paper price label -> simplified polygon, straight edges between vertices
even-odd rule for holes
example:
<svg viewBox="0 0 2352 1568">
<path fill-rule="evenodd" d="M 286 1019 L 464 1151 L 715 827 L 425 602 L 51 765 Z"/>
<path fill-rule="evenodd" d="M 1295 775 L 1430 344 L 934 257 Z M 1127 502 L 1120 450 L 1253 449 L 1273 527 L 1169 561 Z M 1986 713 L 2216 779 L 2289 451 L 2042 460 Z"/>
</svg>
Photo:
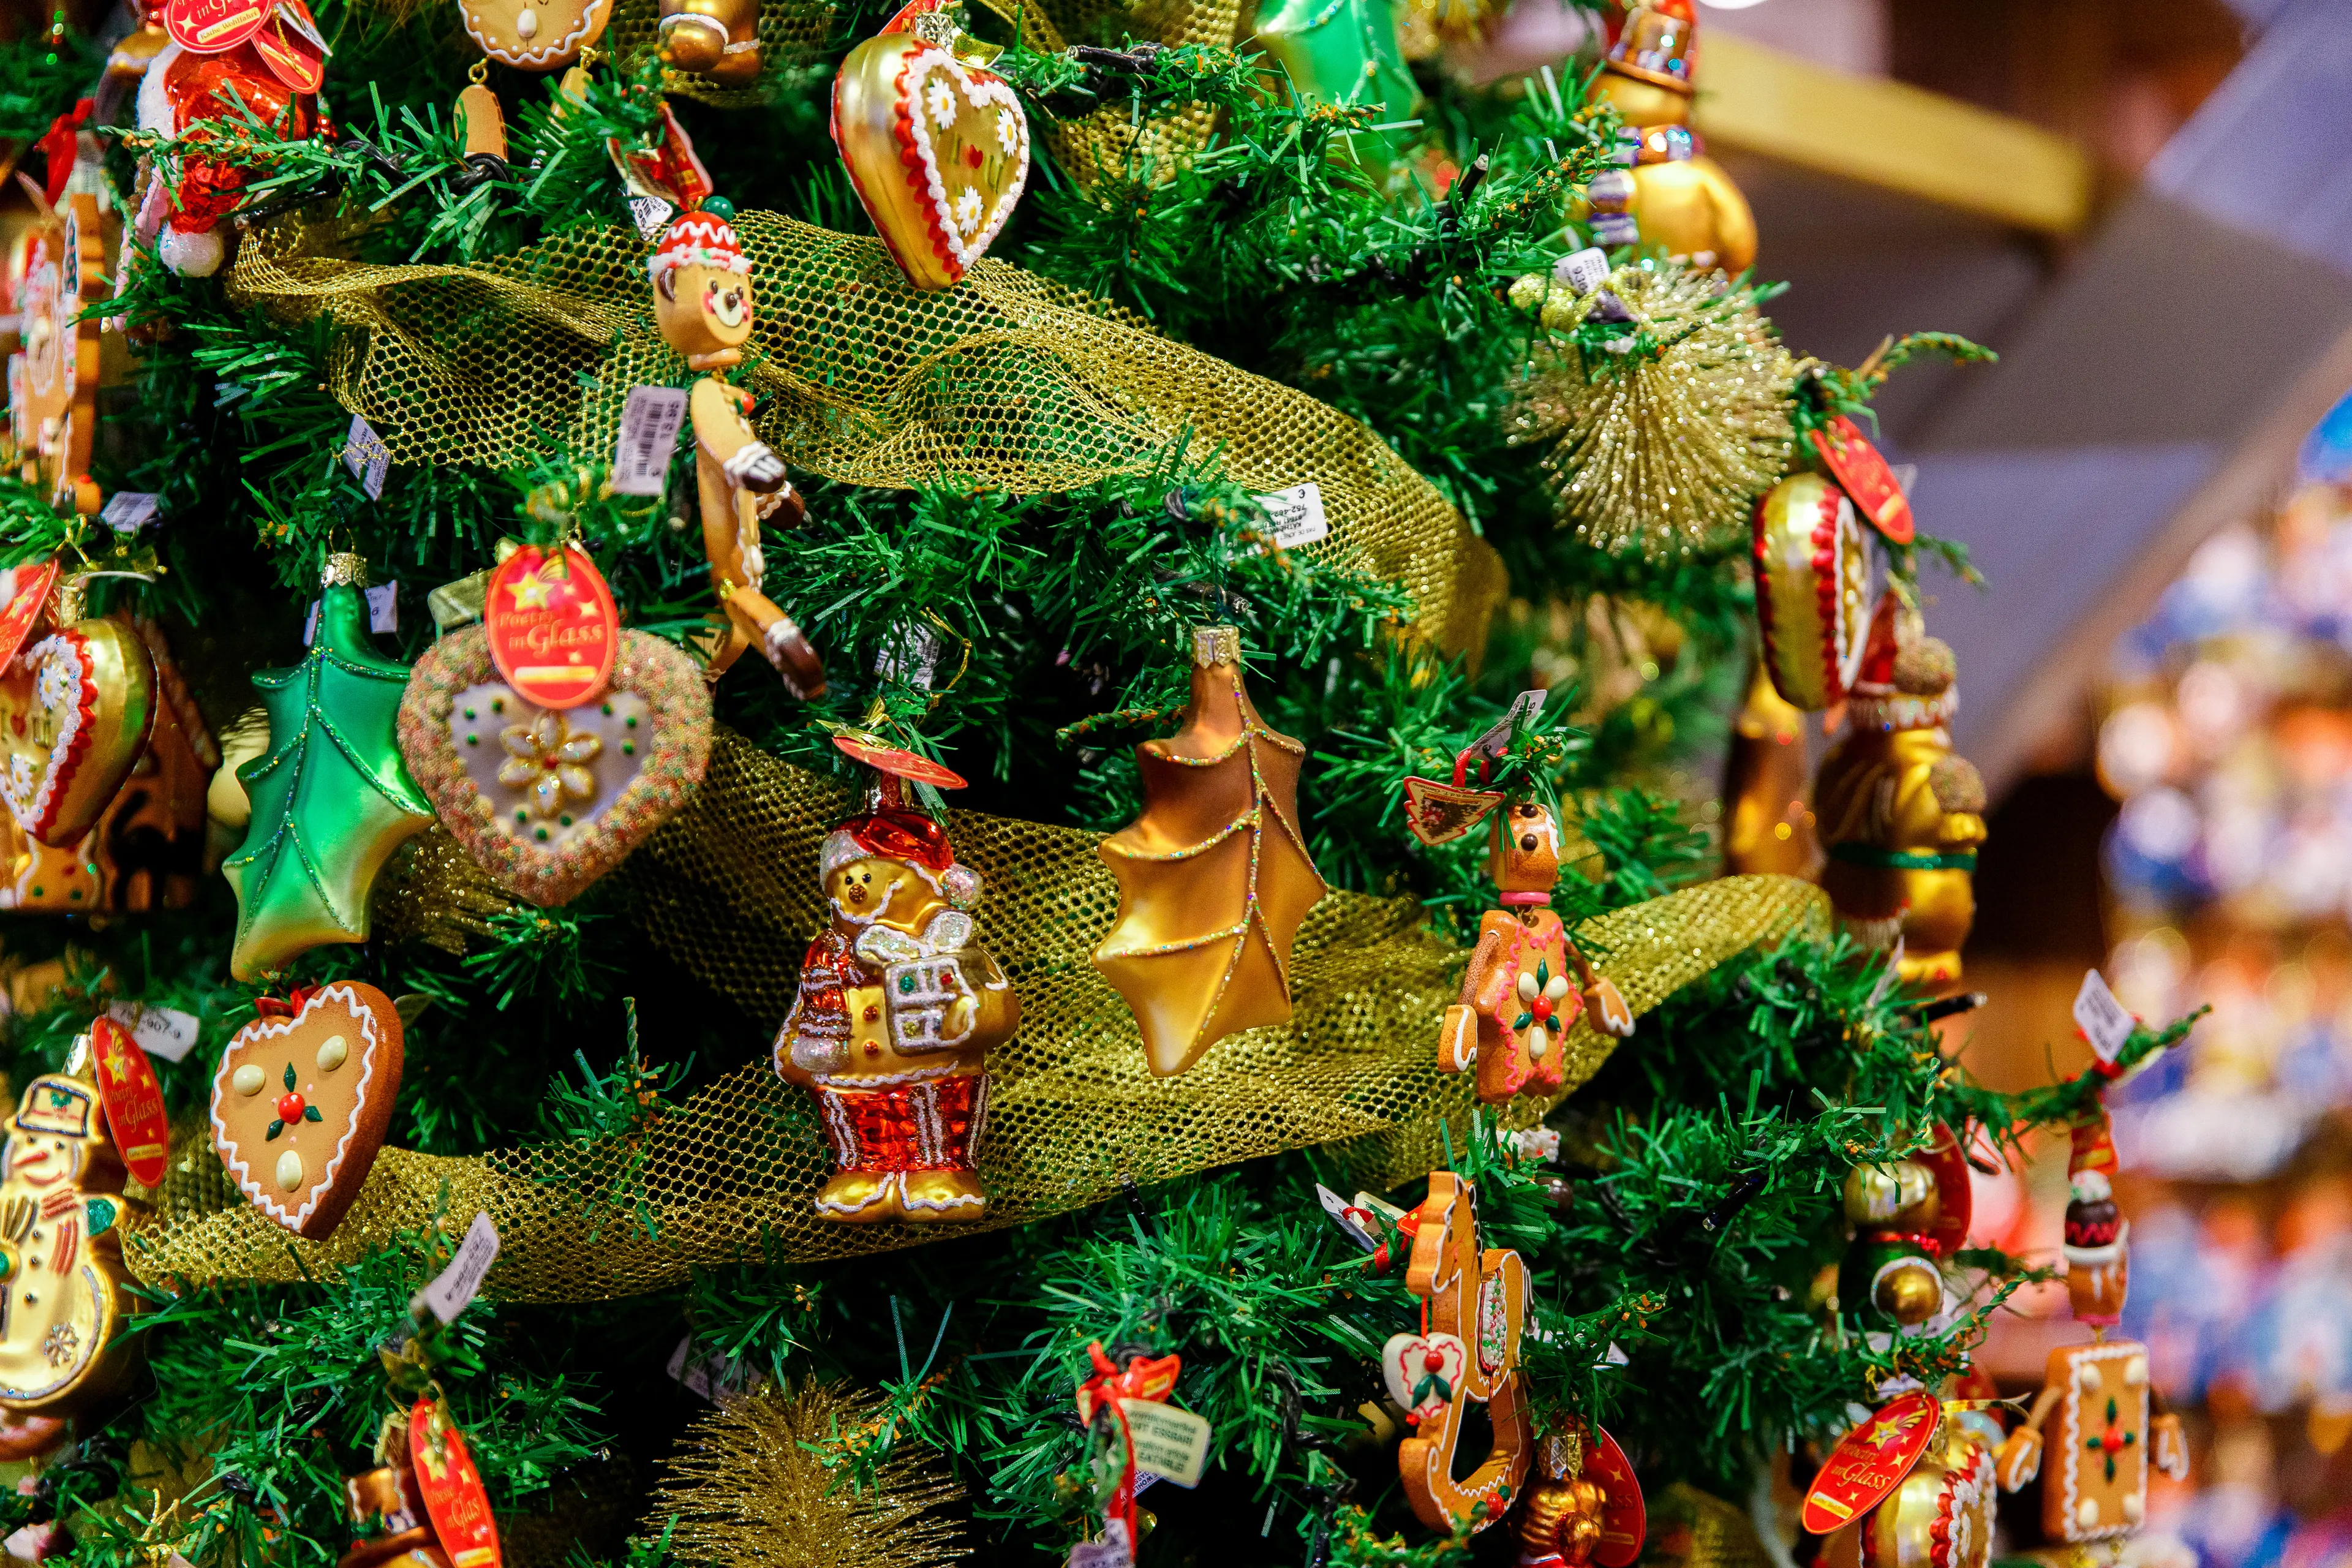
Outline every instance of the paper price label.
<svg viewBox="0 0 2352 1568">
<path fill-rule="evenodd" d="M 660 239 L 675 209 L 669 202 L 659 197 L 646 195 L 638 195 L 628 197 L 628 205 L 633 218 L 643 238 L 650 242 Z"/>
<path fill-rule="evenodd" d="M 712 1353 L 688 1361 L 693 1338 L 690 1334 L 680 1339 L 666 1365 L 669 1376 L 708 1402 L 716 1403 L 723 1396 L 740 1392 L 749 1384 L 749 1376 L 739 1362 Z"/>
<path fill-rule="evenodd" d="M 1507 749 L 1512 734 L 1523 721 L 1531 721 L 1539 715 L 1548 699 L 1548 689 L 1525 689 L 1515 698 L 1503 717 L 1473 742 L 1467 750 L 1500 760 Z"/>
<path fill-rule="evenodd" d="M 370 500 L 381 500 L 391 458 L 390 452 L 379 435 L 362 416 L 353 415 L 341 458 Z"/>
<path fill-rule="evenodd" d="M 1119 1406 L 1127 1421 L 1137 1468 L 1188 1489 L 1197 1485 L 1205 1469 L 1212 1436 L 1211 1422 L 1193 1413 L 1150 1401 L 1122 1400 Z"/>
<path fill-rule="evenodd" d="M 130 1029 L 136 1043 L 147 1055 L 175 1063 L 184 1058 L 198 1042 L 199 1020 L 193 1015 L 175 1009 L 136 1003 L 116 1003 L 107 1009 L 108 1016 Z"/>
<path fill-rule="evenodd" d="M 930 689 L 942 650 L 942 640 L 933 627 L 920 623 L 898 626 L 898 642 L 876 654 L 875 673 L 878 679 L 895 681 L 924 690 Z"/>
<path fill-rule="evenodd" d="M 1255 498 L 1268 515 L 1270 538 L 1277 548 L 1295 549 L 1328 537 L 1331 531 L 1318 483 L 1309 481 Z"/>
<path fill-rule="evenodd" d="M 117 532 L 134 533 L 154 519 L 159 510 L 160 497 L 154 494 L 140 492 L 117 492 L 107 500 L 100 513 L 100 520 Z"/>
<path fill-rule="evenodd" d="M 397 584 L 384 584 L 364 589 L 370 614 L 370 628 L 374 633 L 392 633 L 397 631 Z M 315 640 L 320 606 L 320 601 L 313 600 L 310 605 L 304 633 L 304 645 L 309 647 Z"/>
<path fill-rule="evenodd" d="M 1605 253 L 1597 247 L 1586 247 L 1557 260 L 1553 265 L 1552 275 L 1555 280 L 1566 283 L 1580 296 L 1591 292 L 1607 279 L 1611 269 Z"/>
<path fill-rule="evenodd" d="M 2087 971 L 2072 1008 L 2073 1017 L 2084 1032 L 2102 1063 L 2114 1061 L 2136 1027 L 2136 1022 L 2113 994 L 2096 968 Z"/>
<path fill-rule="evenodd" d="M 619 494 L 655 497 L 664 494 L 670 464 L 688 410 L 688 392 L 675 387 L 636 386 L 630 391 L 620 424 L 611 480 L 613 489 Z"/>
<path fill-rule="evenodd" d="M 444 1324 L 453 1321 L 478 1294 L 482 1279 L 498 1257 L 499 1243 L 496 1228 L 486 1213 L 478 1213 L 449 1265 L 420 1292 L 427 1306 Z"/>
</svg>

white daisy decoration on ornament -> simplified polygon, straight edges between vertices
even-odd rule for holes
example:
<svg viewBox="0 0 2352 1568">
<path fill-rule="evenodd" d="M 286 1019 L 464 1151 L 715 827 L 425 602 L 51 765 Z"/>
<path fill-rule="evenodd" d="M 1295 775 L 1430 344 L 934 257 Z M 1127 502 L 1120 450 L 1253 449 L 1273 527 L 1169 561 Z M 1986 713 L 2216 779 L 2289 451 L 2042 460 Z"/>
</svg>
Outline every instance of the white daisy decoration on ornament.
<svg viewBox="0 0 2352 1568">
<path fill-rule="evenodd" d="M 982 221 L 983 206 L 982 195 L 976 188 L 966 185 L 955 199 L 954 211 L 955 221 L 961 233 L 969 236 L 978 228 Z"/>
<path fill-rule="evenodd" d="M 1018 118 L 1010 108 L 1000 108 L 995 120 L 995 133 L 1002 152 L 1008 156 L 1013 154 L 1020 148 L 1023 127 Z"/>
<path fill-rule="evenodd" d="M 929 86 L 926 95 L 929 112 L 935 126 L 941 130 L 950 129 L 954 123 L 956 109 L 952 91 L 947 81 L 935 77 Z"/>
</svg>

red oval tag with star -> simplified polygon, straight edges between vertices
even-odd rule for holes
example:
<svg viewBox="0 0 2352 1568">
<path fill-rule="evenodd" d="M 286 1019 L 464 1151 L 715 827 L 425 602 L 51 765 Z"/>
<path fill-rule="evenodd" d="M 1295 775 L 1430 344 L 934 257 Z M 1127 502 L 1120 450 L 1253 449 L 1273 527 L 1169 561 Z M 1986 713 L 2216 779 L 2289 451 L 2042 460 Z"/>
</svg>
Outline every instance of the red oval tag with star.
<svg viewBox="0 0 2352 1568">
<path fill-rule="evenodd" d="M 54 556 L 43 562 L 23 563 L 0 573 L 0 670 L 11 663 L 42 619 L 61 567 Z"/>
<path fill-rule="evenodd" d="M 887 746 L 877 736 L 862 732 L 835 733 L 834 742 L 844 753 L 885 773 L 942 789 L 967 788 L 967 781 L 950 769 L 909 751 Z"/>
<path fill-rule="evenodd" d="M 498 1568 L 502 1560 L 501 1548 L 484 1485 L 457 1427 L 438 1401 L 420 1399 L 411 1411 L 409 1436 L 414 1472 L 436 1535 L 455 1568 Z"/>
<path fill-rule="evenodd" d="M 1809 440 L 1836 481 L 1879 532 L 1896 544 L 1911 543 L 1915 536 L 1915 521 L 1907 499 L 1886 460 L 1848 416 L 1838 416 L 1832 419 L 1828 431 L 1812 431 Z"/>
<path fill-rule="evenodd" d="M 167 0 L 163 10 L 163 22 L 171 39 L 191 53 L 210 54 L 232 48 L 254 37 L 270 17 L 276 0 Z"/>
<path fill-rule="evenodd" d="M 314 93 L 323 85 L 324 45 L 302 0 L 278 0 L 271 17 L 251 39 L 255 51 L 278 80 L 295 92 Z"/>
<path fill-rule="evenodd" d="M 619 616 L 611 591 L 588 554 L 569 545 L 554 552 L 526 544 L 493 570 L 485 600 L 485 622 L 493 663 L 510 687 L 526 701 L 546 710 L 566 710 L 600 697 L 609 682 L 618 647 Z"/>
<path fill-rule="evenodd" d="M 1892 1401 L 1845 1436 L 1817 1475 L 1804 1500 L 1801 1520 L 1804 1530 L 1822 1536 L 1833 1533 L 1874 1508 L 1899 1485 L 1927 1450 L 1941 1418 L 1940 1401 L 1924 1391 Z"/>
<path fill-rule="evenodd" d="M 90 1042 L 100 1101 L 116 1147 L 130 1174 L 146 1187 L 160 1188 L 168 1166 L 169 1141 L 168 1119 L 158 1079 L 148 1058 L 130 1033 L 110 1018 L 101 1016 L 92 1021 Z"/>
<path fill-rule="evenodd" d="M 1646 1506 L 1639 1479 L 1621 1447 L 1605 1430 L 1591 1426 L 1580 1478 L 1598 1483 L 1603 1491 L 1600 1538 L 1591 1559 L 1602 1568 L 1626 1568 L 1640 1557 L 1646 1534 Z"/>
</svg>

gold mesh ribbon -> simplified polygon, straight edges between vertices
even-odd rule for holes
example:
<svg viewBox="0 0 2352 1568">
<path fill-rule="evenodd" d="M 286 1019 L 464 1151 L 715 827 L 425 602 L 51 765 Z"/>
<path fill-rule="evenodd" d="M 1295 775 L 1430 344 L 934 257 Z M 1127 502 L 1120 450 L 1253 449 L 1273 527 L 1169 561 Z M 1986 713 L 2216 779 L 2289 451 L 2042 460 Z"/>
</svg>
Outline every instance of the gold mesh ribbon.
<svg viewBox="0 0 2352 1568">
<path fill-rule="evenodd" d="M 1078 490 L 1111 474 L 1149 472 L 1177 449 L 1259 492 L 1315 481 L 1334 531 L 1303 554 L 1402 584 L 1415 595 L 1415 628 L 1449 654 L 1477 648 L 1507 584 L 1499 558 L 1442 495 L 1366 426 L 1319 401 L 1158 335 L 1137 317 L 1006 264 L 985 259 L 954 289 L 927 293 L 908 284 L 880 243 L 753 211 L 733 224 L 755 268 L 759 327 L 750 352 L 760 435 L 792 464 L 856 486 L 908 489 L 954 476 L 1017 495 Z M 683 380 L 686 366 L 652 326 L 644 242 L 620 228 L 580 229 L 475 266 L 373 266 L 336 258 L 341 226 L 288 222 L 247 237 L 231 278 L 232 298 L 289 323 L 326 318 L 338 328 L 328 367 L 330 391 L 378 430 L 397 462 L 515 466 L 558 433 L 578 452 L 610 453 L 631 386 Z"/>
<path fill-rule="evenodd" d="M 1120 1191 L 1301 1146 L 1332 1144 L 1355 1182 L 1390 1188 L 1443 1163 L 1442 1123 L 1459 1149 L 1475 1100 L 1474 1078 L 1438 1071 L 1435 1045 L 1441 1009 L 1457 997 L 1466 953 L 1433 935 L 1414 901 L 1333 892 L 1307 917 L 1295 946 L 1295 1019 L 1226 1038 L 1186 1075 L 1152 1079 L 1131 1014 L 1087 960 L 1116 912 L 1118 894 L 1091 833 L 968 812 L 950 822 L 959 857 L 985 879 L 979 941 L 1000 959 L 1023 999 L 1024 1025 L 1016 1038 L 991 1053 L 992 1117 L 979 1163 L 992 1200 L 985 1220 L 968 1226 L 840 1226 L 817 1219 L 809 1198 L 831 1171 L 810 1096 L 777 1079 L 766 1061 L 768 1038 L 792 1002 L 803 951 L 824 917 L 815 870 L 820 838 L 854 805 L 849 792 L 721 732 L 702 793 L 621 867 L 626 906 L 655 945 L 758 1022 L 758 1058 L 690 1098 L 637 1136 L 449 1159 L 386 1148 L 338 1232 L 322 1243 L 292 1239 L 242 1200 L 210 1149 L 201 1118 L 175 1131 L 176 1156 L 157 1205 L 129 1218 L 128 1258 L 142 1279 L 288 1279 L 325 1273 L 431 1218 L 442 1183 L 456 1223 L 488 1211 L 503 1238 L 488 1289 L 508 1300 L 562 1301 L 626 1296 L 683 1283 L 691 1268 L 772 1255 L 804 1260 L 906 1247 L 955 1231 L 1010 1226 L 1094 1204 Z M 1747 876 L 1711 882 L 1586 923 L 1578 933 L 1638 1014 L 1738 951 L 1796 931 L 1826 934 L 1830 915 L 1819 889 L 1796 879 Z M 1569 1087 L 1582 1084 L 1614 1045 L 1580 1024 L 1563 1042 Z M 1511 1108 L 1511 1123 L 1529 1126 L 1549 1106 L 1530 1100 Z M 459 898 L 463 885 L 410 889 L 410 898 Z M 445 879 L 469 880 L 442 859 L 425 858 Z"/>
</svg>

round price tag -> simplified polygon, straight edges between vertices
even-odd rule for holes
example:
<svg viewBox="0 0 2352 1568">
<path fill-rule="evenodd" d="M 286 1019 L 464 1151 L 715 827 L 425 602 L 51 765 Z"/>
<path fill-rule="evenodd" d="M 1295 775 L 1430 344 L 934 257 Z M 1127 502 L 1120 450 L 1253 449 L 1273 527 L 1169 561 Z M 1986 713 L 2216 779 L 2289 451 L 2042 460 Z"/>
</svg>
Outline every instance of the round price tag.
<svg viewBox="0 0 2352 1568">
<path fill-rule="evenodd" d="M 172 40 L 191 53 L 212 54 L 233 48 L 256 36 L 270 17 L 275 0 L 165 0 L 163 14 L 163 26 Z"/>
<path fill-rule="evenodd" d="M 1601 1536 L 1591 1559 L 1602 1568 L 1626 1568 L 1640 1557 L 1646 1533 L 1646 1506 L 1639 1479 L 1621 1447 L 1605 1430 L 1591 1426 L 1580 1478 L 1596 1482 L 1603 1489 Z"/>
<path fill-rule="evenodd" d="M 1841 415 L 1832 420 L 1829 430 L 1811 433 L 1811 443 L 1837 482 L 1868 520 L 1886 539 L 1906 545 L 1915 538 L 1915 521 L 1906 497 L 1886 460 L 1850 419 Z"/>
<path fill-rule="evenodd" d="M 302 0 L 278 0 L 271 17 L 252 37 L 253 47 L 267 68 L 289 89 L 299 93 L 316 93 L 323 84 L 325 49 Z"/>
<path fill-rule="evenodd" d="M 0 670 L 11 663 L 41 621 L 61 568 L 55 557 L 37 563 L 27 563 L 0 572 Z"/>
<path fill-rule="evenodd" d="M 436 1536 L 455 1568 L 500 1568 L 502 1552 L 484 1485 L 466 1447 L 461 1432 L 438 1402 L 429 1398 L 417 1401 L 410 1418 L 410 1449 L 415 1477 Z"/>
<path fill-rule="evenodd" d="M 943 789 L 967 788 L 967 781 L 944 766 L 906 750 L 887 746 L 878 736 L 859 732 L 835 735 L 835 745 L 850 757 L 891 775 Z"/>
<path fill-rule="evenodd" d="M 1822 1535 L 1833 1533 L 1876 1506 L 1898 1486 L 1925 1453 L 1941 1419 L 1940 1402 L 1932 1394 L 1919 1392 L 1893 1401 L 1848 1433 L 1819 1472 L 1806 1496 L 1801 1519 L 1805 1531 Z"/>
<path fill-rule="evenodd" d="M 571 546 L 551 552 L 527 544 L 493 569 L 485 598 L 485 623 L 493 661 L 499 673 L 523 700 L 545 710 L 570 709 L 602 696 L 609 682 L 618 647 L 619 616 L 611 591 L 587 553 Z"/>
<path fill-rule="evenodd" d="M 130 1174 L 146 1187 L 158 1188 L 163 1184 L 168 1166 L 169 1127 L 163 1094 L 152 1064 L 130 1034 L 112 1019 L 102 1016 L 91 1022 L 91 1047 L 100 1100 L 115 1145 Z"/>
</svg>

